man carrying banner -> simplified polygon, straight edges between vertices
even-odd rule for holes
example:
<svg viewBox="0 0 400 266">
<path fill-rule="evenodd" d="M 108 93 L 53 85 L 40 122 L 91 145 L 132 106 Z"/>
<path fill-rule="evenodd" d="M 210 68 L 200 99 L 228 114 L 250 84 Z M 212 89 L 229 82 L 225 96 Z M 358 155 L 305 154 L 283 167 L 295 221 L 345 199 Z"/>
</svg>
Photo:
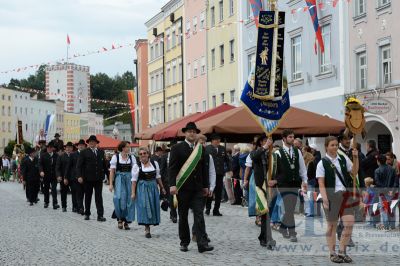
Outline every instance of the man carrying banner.
<svg viewBox="0 0 400 266">
<path fill-rule="evenodd" d="M 293 130 L 287 129 L 282 132 L 283 147 L 276 151 L 277 159 L 277 174 L 273 181 L 270 182 L 273 184 L 277 184 L 278 189 L 282 196 L 284 204 L 285 213 L 279 230 L 283 237 L 290 239 L 291 242 L 297 242 L 295 227 L 295 223 L 294 212 L 297 201 L 298 190 L 302 184 L 302 188 L 306 190 L 307 186 L 307 172 L 303 157 L 300 151 L 293 146 L 294 138 L 294 134 Z"/>
<path fill-rule="evenodd" d="M 190 122 L 181 130 L 185 135 L 185 141 L 172 146 L 169 164 L 169 175 L 170 193 L 177 196 L 178 204 L 179 226 L 179 235 L 181 243 L 180 251 L 187 252 L 190 241 L 190 233 L 188 221 L 188 212 L 190 208 L 193 210 L 194 220 L 194 227 L 196 232 L 198 249 L 200 253 L 213 250 L 213 247 L 208 245 L 207 239 L 205 237 L 204 217 L 203 215 L 204 197 L 207 196 L 209 187 L 207 157 L 205 150 L 200 143 L 195 143 L 197 136 L 200 131 L 194 122 Z"/>
</svg>

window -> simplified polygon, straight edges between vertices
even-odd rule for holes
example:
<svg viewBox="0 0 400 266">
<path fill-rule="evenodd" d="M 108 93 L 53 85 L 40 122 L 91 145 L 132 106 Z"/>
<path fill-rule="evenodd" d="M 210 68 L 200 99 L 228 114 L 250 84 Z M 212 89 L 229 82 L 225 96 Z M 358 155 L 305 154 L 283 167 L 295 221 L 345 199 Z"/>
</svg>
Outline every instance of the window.
<svg viewBox="0 0 400 266">
<path fill-rule="evenodd" d="M 193 32 L 197 32 L 197 17 L 194 17 L 193 20 Z"/>
<path fill-rule="evenodd" d="M 154 48 L 152 45 L 150 48 L 150 60 L 153 60 L 154 58 Z"/>
<path fill-rule="evenodd" d="M 232 63 L 235 59 L 235 55 L 234 44 L 234 40 L 231 40 L 230 43 L 230 60 Z"/>
<path fill-rule="evenodd" d="M 2 106 L 2 115 L 5 116 L 5 106 Z"/>
<path fill-rule="evenodd" d="M 235 90 L 231 90 L 230 93 L 230 103 L 233 104 L 235 103 Z"/>
<path fill-rule="evenodd" d="M 157 42 L 155 45 L 155 58 L 158 58 L 159 54 L 159 45 Z"/>
<path fill-rule="evenodd" d="M 198 73 L 198 62 L 196 59 L 193 64 L 193 69 L 194 73 L 193 71 L 193 77 L 197 77 Z"/>
<path fill-rule="evenodd" d="M 183 37 L 182 34 L 182 28 L 181 24 L 178 28 L 178 29 L 177 44 L 180 45 Z"/>
<path fill-rule="evenodd" d="M 366 0 L 356 0 L 355 3 L 355 16 L 359 16 L 365 14 L 366 12 Z"/>
<path fill-rule="evenodd" d="M 215 7 L 211 7 L 210 9 L 211 23 L 211 27 L 214 27 L 215 25 Z"/>
<path fill-rule="evenodd" d="M 200 15 L 200 29 L 204 29 L 205 27 L 205 12 L 202 12 Z"/>
<path fill-rule="evenodd" d="M 19 108 L 15 107 L 15 115 L 17 115 L 18 109 Z"/>
<path fill-rule="evenodd" d="M 211 59 L 212 69 L 216 68 L 215 67 L 215 49 L 212 49 L 211 52 Z"/>
<path fill-rule="evenodd" d="M 169 29 L 166 30 L 166 35 L 167 49 L 168 51 L 170 49 L 170 45 L 171 37 L 169 31 Z"/>
<path fill-rule="evenodd" d="M 8 132 L 11 132 L 11 122 L 8 122 Z"/>
<path fill-rule="evenodd" d="M 220 65 L 223 66 L 224 64 L 224 45 L 220 45 Z"/>
<path fill-rule="evenodd" d="M 219 21 L 222 22 L 224 18 L 223 13 L 223 0 L 222 0 L 220 1 L 219 2 Z"/>
<path fill-rule="evenodd" d="M 2 122 L 2 131 L 5 132 L 6 131 L 5 128 L 5 122 Z"/>
<path fill-rule="evenodd" d="M 192 64 L 188 63 L 187 68 L 187 79 L 190 79 L 191 77 L 191 65 Z"/>
<path fill-rule="evenodd" d="M 178 62 L 179 61 L 178 76 L 178 82 L 181 82 L 183 77 L 182 76 L 183 72 L 182 74 L 182 65 L 183 67 L 182 63 L 182 59 L 180 58 L 179 58 Z"/>
<path fill-rule="evenodd" d="M 176 32 L 174 29 L 171 34 L 172 40 L 172 48 L 176 46 Z"/>
<path fill-rule="evenodd" d="M 11 101 L 11 96 L 8 96 L 8 101 Z"/>
<path fill-rule="evenodd" d="M 177 118 L 177 104 L 178 103 L 174 102 L 173 107 L 173 119 Z"/>
<path fill-rule="evenodd" d="M 220 96 L 221 104 L 225 102 L 224 93 L 221 93 Z"/>
<path fill-rule="evenodd" d="M 205 112 L 207 108 L 206 101 L 207 100 L 203 100 L 202 104 L 203 106 L 203 112 Z"/>
<path fill-rule="evenodd" d="M 157 73 L 155 76 L 155 90 L 159 90 L 159 76 Z"/>
<path fill-rule="evenodd" d="M 301 54 L 302 44 L 301 35 L 294 37 L 291 40 L 291 48 L 292 74 L 292 80 L 296 80 L 301 79 L 302 75 L 301 66 L 301 60 L 302 62 Z"/>
<path fill-rule="evenodd" d="M 378 8 L 381 7 L 385 6 L 386 5 L 390 4 L 391 0 L 378 0 Z"/>
<path fill-rule="evenodd" d="M 205 74 L 206 70 L 206 61 L 204 55 L 201 59 L 201 74 Z"/>
<path fill-rule="evenodd" d="M 154 76 L 151 76 L 151 92 L 153 92 L 157 89 L 155 87 Z"/>
<path fill-rule="evenodd" d="M 176 63 L 176 62 L 173 63 L 172 74 L 172 83 L 175 84 L 177 83 L 177 79 L 175 78 L 177 78 Z"/>
<path fill-rule="evenodd" d="M 380 56 L 381 58 L 381 81 L 382 85 L 386 85 L 391 83 L 392 70 L 392 66 L 391 53 L 390 45 L 385 45 L 387 46 L 383 46 L 380 48 L 381 52 Z"/>
<path fill-rule="evenodd" d="M 320 74 L 322 74 L 327 73 L 331 71 L 331 43 L 330 38 L 331 40 L 330 23 L 326 25 L 322 26 L 322 35 L 324 43 L 324 47 L 325 47 L 324 53 L 321 53 L 319 49 L 319 56 Z"/>
<path fill-rule="evenodd" d="M 367 87 L 367 63 L 366 52 L 362 52 L 357 54 L 357 88 L 362 89 L 366 89 Z"/>
<path fill-rule="evenodd" d="M 229 12 L 230 16 L 234 15 L 234 1 L 233 0 L 229 0 Z"/>
<path fill-rule="evenodd" d="M 195 111 L 196 113 L 199 112 L 199 103 L 196 102 L 195 105 Z"/>
<path fill-rule="evenodd" d="M 190 103 L 188 106 L 188 113 L 191 114 L 192 112 L 192 106 Z"/>
<path fill-rule="evenodd" d="M 8 110 L 8 116 L 11 116 L 11 107 L 9 105 Z"/>
<path fill-rule="evenodd" d="M 212 97 L 212 107 L 215 108 L 216 106 L 216 97 L 214 94 Z"/>
<path fill-rule="evenodd" d="M 167 69 L 166 82 L 166 86 L 170 86 L 171 85 L 170 76 L 171 71 L 169 65 Z"/>
<path fill-rule="evenodd" d="M 5 100 L 5 95 L 3 93 L 2 98 L 2 100 Z"/>
<path fill-rule="evenodd" d="M 190 31 L 190 26 L 191 28 L 190 21 L 187 21 L 186 24 L 186 33 L 189 33 Z"/>
<path fill-rule="evenodd" d="M 255 57 L 255 53 L 252 53 L 248 55 L 248 74 L 249 76 L 251 71 L 255 66 L 255 62 L 256 58 Z"/>
</svg>

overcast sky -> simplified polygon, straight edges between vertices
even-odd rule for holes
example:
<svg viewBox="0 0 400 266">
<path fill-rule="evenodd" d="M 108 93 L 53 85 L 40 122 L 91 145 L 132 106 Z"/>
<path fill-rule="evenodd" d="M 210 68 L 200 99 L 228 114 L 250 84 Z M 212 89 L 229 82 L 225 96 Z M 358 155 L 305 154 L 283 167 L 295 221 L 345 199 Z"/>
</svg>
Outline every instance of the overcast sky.
<svg viewBox="0 0 400 266">
<path fill-rule="evenodd" d="M 99 49 L 103 46 L 109 48 L 113 44 L 134 43 L 135 39 L 146 38 L 146 29 L 144 23 L 158 12 L 168 0 L 0 0 L 0 72 L 16 68 L 52 61 L 66 56 L 66 35 L 69 34 L 71 42 L 69 53 L 71 55 Z M 133 60 L 136 56 L 133 46 L 104 53 L 74 59 L 72 62 L 90 67 L 92 73 L 104 72 L 112 76 L 123 73 L 128 70 L 134 72 Z M 0 74 L 0 84 L 8 83 L 11 78 L 26 78 L 35 71 L 29 70 L 17 73 Z"/>
</svg>

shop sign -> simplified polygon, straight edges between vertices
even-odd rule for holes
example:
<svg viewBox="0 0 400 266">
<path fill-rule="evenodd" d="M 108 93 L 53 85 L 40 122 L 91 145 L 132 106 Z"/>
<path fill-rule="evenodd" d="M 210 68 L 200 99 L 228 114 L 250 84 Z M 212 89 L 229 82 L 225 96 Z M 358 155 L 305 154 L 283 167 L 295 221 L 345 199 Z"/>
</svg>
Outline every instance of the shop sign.
<svg viewBox="0 0 400 266">
<path fill-rule="evenodd" d="M 375 114 L 385 114 L 391 111 L 392 105 L 390 102 L 384 99 L 368 99 L 364 101 L 364 104 L 363 104 L 367 112 Z"/>
</svg>

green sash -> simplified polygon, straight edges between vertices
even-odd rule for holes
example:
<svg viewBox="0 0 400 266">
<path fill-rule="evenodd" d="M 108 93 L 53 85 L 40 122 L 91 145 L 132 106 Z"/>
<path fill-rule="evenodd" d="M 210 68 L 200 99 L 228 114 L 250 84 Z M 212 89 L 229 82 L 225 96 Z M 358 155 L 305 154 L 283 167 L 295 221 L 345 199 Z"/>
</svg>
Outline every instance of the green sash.
<svg viewBox="0 0 400 266">
<path fill-rule="evenodd" d="M 186 161 L 179 172 L 176 178 L 176 186 L 178 191 L 183 185 L 187 180 L 194 170 L 199 162 L 202 156 L 203 151 L 202 146 L 200 143 L 198 143 L 187 160 Z"/>
<path fill-rule="evenodd" d="M 266 197 L 267 191 L 266 182 L 264 181 L 262 189 L 256 186 L 256 213 L 259 215 L 263 215 L 269 212 L 267 197 L 266 199 Z M 272 153 L 270 164 L 269 164 L 272 168 L 271 174 L 273 176 L 267 180 L 269 180 L 276 175 L 277 165 L 277 158 L 275 153 Z M 266 168 L 267 174 L 265 175 L 269 175 L 269 171 Z"/>
</svg>

